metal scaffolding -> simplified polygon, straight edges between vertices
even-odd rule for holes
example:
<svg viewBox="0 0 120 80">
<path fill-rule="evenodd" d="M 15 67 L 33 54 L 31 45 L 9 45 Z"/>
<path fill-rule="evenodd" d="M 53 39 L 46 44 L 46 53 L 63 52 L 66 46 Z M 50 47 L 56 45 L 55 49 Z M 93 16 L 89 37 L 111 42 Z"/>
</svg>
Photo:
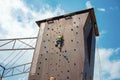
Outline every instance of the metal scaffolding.
<svg viewBox="0 0 120 80">
<path fill-rule="evenodd" d="M 0 50 L 0 51 L 4 51 L 13 50 L 26 50 L 35 49 L 33 46 L 21 40 L 32 39 L 37 39 L 37 37 L 31 37 L 27 38 L 20 38 L 6 39 L 0 39 L 0 41 L 7 41 L 0 45 Z M 18 41 L 25 45 L 29 47 L 30 48 L 15 48 L 16 42 L 17 41 Z M 12 43 L 11 48 L 7 49 L 8 48 L 1 48 L 2 47 L 9 44 Z"/>
<path fill-rule="evenodd" d="M 37 40 L 37 37 L 29 37 L 27 38 L 18 38 L 4 39 L 0 39 L 0 53 L 2 51 L 3 54 L 3 51 L 8 51 L 6 52 L 13 51 L 21 51 L 26 50 L 24 51 L 33 50 L 35 49 L 35 43 L 33 46 L 30 41 L 30 43 L 27 42 L 27 40 Z M 4 67 L 1 63 L 0 66 L 0 80 L 2 80 L 2 78 L 5 78 L 13 76 L 22 74 L 27 73 L 29 73 L 31 64 L 31 62 L 27 63 L 15 66 L 12 66 L 8 68 L 7 69 L 5 65 Z M 24 45 L 24 48 L 23 46 L 19 47 L 15 47 L 17 46 L 17 42 L 18 42 L 22 45 Z M 21 55 L 20 57 L 22 57 Z"/>
<path fill-rule="evenodd" d="M 22 74 L 27 73 L 29 73 L 31 64 L 31 63 L 32 62 L 28 63 L 16 66 L 8 68 L 4 70 L 3 78 L 4 78 L 8 77 Z"/>
</svg>

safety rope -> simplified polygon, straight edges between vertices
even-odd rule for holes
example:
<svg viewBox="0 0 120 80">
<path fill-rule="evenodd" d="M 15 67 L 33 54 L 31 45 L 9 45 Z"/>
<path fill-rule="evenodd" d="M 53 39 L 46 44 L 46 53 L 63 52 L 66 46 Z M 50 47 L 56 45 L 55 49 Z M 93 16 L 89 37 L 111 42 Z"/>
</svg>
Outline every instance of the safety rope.
<svg viewBox="0 0 120 80">
<path fill-rule="evenodd" d="M 69 67 L 67 71 L 68 72 L 70 72 L 70 70 L 68 70 L 72 68 L 70 68 L 70 64 L 69 61 L 70 63 L 70 58 L 67 56 L 68 52 L 68 50 L 66 53 L 66 47 L 64 43 L 63 47 L 64 45 L 64 50 L 65 50 L 63 54 L 61 50 L 61 58 L 65 59 L 66 60 L 62 63 L 66 66 L 64 67 L 68 67 L 69 65 Z M 63 27 L 62 29 L 62 33 L 63 39 L 64 37 L 65 31 L 67 26 L 64 24 L 66 24 L 66 20 L 65 17 L 62 24 L 65 25 L 61 27 Z M 67 60 L 67 65 L 66 63 Z M 66 40 L 64 40 L 64 41 L 65 41 Z M 69 74 L 70 76 L 70 73 Z"/>
<path fill-rule="evenodd" d="M 57 21 L 57 29 L 58 35 L 56 36 L 59 36 L 60 34 L 58 30 L 60 26 L 60 29 L 62 27 L 60 23 L 59 25 L 59 21 Z M 62 53 L 57 54 L 58 56 L 58 62 L 57 66 L 60 65 L 60 60 L 59 62 L 60 58 L 60 54 Z M 55 53 L 57 53 L 59 52 L 55 50 Z M 62 36 L 63 35 L 61 35 L 61 36 Z"/>
<path fill-rule="evenodd" d="M 103 80 L 102 76 L 102 72 L 101 61 L 100 55 L 98 47 L 98 44 L 95 45 L 97 45 L 96 50 L 97 48 L 96 52 L 97 50 L 96 56 L 97 54 L 97 58 L 95 59 L 98 59 L 99 71 L 100 80 Z"/>
<path fill-rule="evenodd" d="M 64 52 L 61 56 L 61 58 L 64 58 L 67 62 L 69 64 L 66 64 L 64 60 L 63 65 L 64 63 L 65 67 L 69 67 L 67 71 L 68 72 L 70 72 L 71 68 L 72 69 L 70 65 L 71 57 L 72 59 L 72 53 L 71 55 L 72 50 L 66 50 L 67 49 L 65 45 L 64 44 L 64 49 L 65 51 Z M 62 34 L 64 38 L 65 31 L 67 26 L 68 27 L 69 26 L 65 25 L 66 23 L 66 19 L 64 17 L 65 22 L 64 20 L 64 26 L 62 30 Z M 71 21 L 71 19 L 67 19 L 67 22 Z M 69 56 L 67 56 L 68 54 L 69 52 Z M 70 76 L 70 73 L 69 74 Z"/>
</svg>

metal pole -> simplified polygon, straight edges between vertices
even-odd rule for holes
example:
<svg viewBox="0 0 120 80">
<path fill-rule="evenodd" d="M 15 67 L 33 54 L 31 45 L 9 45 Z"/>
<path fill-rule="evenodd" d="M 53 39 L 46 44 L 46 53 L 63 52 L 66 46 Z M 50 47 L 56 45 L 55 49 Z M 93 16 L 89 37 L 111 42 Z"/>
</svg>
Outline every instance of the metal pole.
<svg viewBox="0 0 120 80">
<path fill-rule="evenodd" d="M 26 38 L 17 38 L 5 39 L 0 39 L 0 41 L 11 40 L 16 40 L 27 39 L 37 39 L 37 37 L 30 37 Z"/>
<path fill-rule="evenodd" d="M 34 50 L 36 48 L 17 48 L 15 49 L 0 49 L 0 51 L 9 51 L 12 50 L 10 51 L 15 50 Z"/>
<path fill-rule="evenodd" d="M 5 68 L 4 66 L 0 65 L 1 68 L 2 66 L 3 70 L 1 77 L 0 75 L 0 80 L 2 80 L 4 74 Z"/>
</svg>

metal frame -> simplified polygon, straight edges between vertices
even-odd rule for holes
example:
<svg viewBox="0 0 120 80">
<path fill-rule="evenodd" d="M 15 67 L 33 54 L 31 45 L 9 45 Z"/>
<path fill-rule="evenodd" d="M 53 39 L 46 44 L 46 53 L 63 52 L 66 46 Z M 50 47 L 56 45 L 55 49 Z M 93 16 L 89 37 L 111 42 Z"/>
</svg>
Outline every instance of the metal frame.
<svg viewBox="0 0 120 80">
<path fill-rule="evenodd" d="M 30 45 L 31 44 L 24 42 L 26 41 L 21 41 L 24 40 L 32 39 L 30 40 L 37 39 L 37 37 L 29 37 L 27 38 L 18 38 L 4 39 L 0 39 L 0 42 L 4 41 L 4 43 L 1 43 L 0 46 L 0 51 L 11 51 L 16 50 L 14 51 L 19 50 L 33 50 L 36 48 L 34 46 Z M 31 61 L 30 63 L 28 63 L 16 66 L 12 67 L 6 69 L 4 66 L 0 65 L 0 66 L 2 69 L 0 71 L 2 71 L 0 76 L 0 80 L 2 80 L 2 78 L 5 78 L 13 76 L 22 74 L 27 73 L 29 73 L 31 65 Z M 19 48 L 15 48 L 16 44 L 17 45 L 16 41 L 18 41 L 22 44 L 26 45 L 28 47 L 26 48 L 23 47 Z M 7 45 L 10 44 L 10 48 L 3 48 L 3 46 Z M 16 72 L 17 70 L 17 74 Z"/>
<path fill-rule="evenodd" d="M 3 78 L 9 77 L 22 74 L 29 73 L 30 70 L 30 65 L 28 68 L 27 66 L 32 64 L 31 63 L 31 62 L 24 64 L 12 67 L 4 70 Z M 24 68 L 21 70 L 17 69 L 19 68 L 23 68 L 22 67 Z M 19 72 L 17 73 L 13 72 L 16 71 L 15 70 Z"/>
<path fill-rule="evenodd" d="M 0 49 L 0 51 L 4 51 L 15 50 L 28 50 L 35 49 L 33 46 L 23 41 L 20 40 L 33 39 L 37 39 L 37 37 L 29 37 L 27 38 L 19 38 L 5 39 L 0 39 L 0 41 L 8 41 L 4 43 L 5 44 L 0 45 L 0 47 L 4 46 L 13 42 L 13 44 L 12 44 L 10 49 Z M 18 41 L 25 45 L 29 47 L 30 48 L 15 48 L 16 42 L 17 41 Z"/>
<path fill-rule="evenodd" d="M 5 70 L 5 67 L 1 65 L 0 66 L 3 70 L 1 75 L 0 76 L 0 80 L 2 80 Z"/>
</svg>

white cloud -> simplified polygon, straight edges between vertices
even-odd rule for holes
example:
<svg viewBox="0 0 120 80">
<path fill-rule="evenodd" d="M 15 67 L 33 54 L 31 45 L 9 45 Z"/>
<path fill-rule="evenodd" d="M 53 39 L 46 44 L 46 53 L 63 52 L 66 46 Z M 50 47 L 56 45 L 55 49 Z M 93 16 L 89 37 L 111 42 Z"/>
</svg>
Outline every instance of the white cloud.
<svg viewBox="0 0 120 80">
<path fill-rule="evenodd" d="M 107 10 L 104 8 L 97 8 L 98 12 L 99 11 L 105 12 Z"/>
<path fill-rule="evenodd" d="M 112 49 L 113 48 L 109 49 L 101 48 L 103 49 L 100 49 L 96 50 L 96 58 L 95 62 L 96 60 L 95 65 L 95 75 L 94 80 L 100 80 L 99 68 L 102 68 L 101 69 L 101 75 L 103 79 L 104 80 L 111 80 L 115 79 L 120 78 L 120 59 L 118 60 L 111 61 L 110 58 L 110 56 L 111 58 L 113 54 L 120 52 L 120 48 Z M 100 63 L 101 61 L 101 67 L 100 67 Z M 100 62 L 99 59 L 99 58 L 100 57 Z M 99 56 L 99 57 L 98 57 L 98 54 Z"/>
<path fill-rule="evenodd" d="M 44 7 L 40 8 L 39 12 L 38 12 L 34 10 L 33 10 L 27 6 L 26 5 L 22 0 L 3 0 L 1 1 L 0 2 L 0 15 L 1 13 L 0 18 L 0 38 L 17 37 L 27 37 L 33 35 L 31 36 L 36 36 L 38 29 L 38 28 L 35 23 L 36 20 L 40 20 L 46 18 L 51 17 L 61 14 L 65 13 L 63 12 L 65 11 L 60 8 L 60 4 L 54 11 L 49 5 L 46 4 Z M 116 48 L 118 49 L 99 49 L 100 56 L 101 60 L 102 70 L 103 76 L 105 73 L 109 73 L 110 75 L 110 77 L 104 80 L 109 80 L 117 78 L 120 78 L 119 75 L 120 75 L 120 71 L 119 67 L 120 65 L 120 61 L 115 61 L 111 62 L 109 58 L 111 57 L 111 55 L 120 51 L 120 48 Z M 86 7 L 88 8 L 92 8 L 92 5 L 90 1 L 87 1 L 86 3 Z M 105 11 L 105 9 L 103 8 L 99 8 L 100 10 Z M 104 34 L 105 33 L 104 31 L 100 34 Z M 98 71 L 98 67 L 97 67 L 96 71 Z M 30 56 L 29 54 L 25 56 Z M 96 78 L 95 80 L 100 80 Z M 4 53 L 3 58 L 5 55 Z M 98 76 L 98 74 L 95 75 Z M 98 63 L 96 64 L 98 65 Z"/>
<path fill-rule="evenodd" d="M 38 32 L 38 27 L 35 22 L 35 21 L 51 17 L 59 15 L 64 13 L 64 12 L 63 8 L 62 10 L 59 4 L 55 9 L 54 9 L 48 5 L 46 4 L 42 7 L 41 7 L 39 11 L 37 11 L 33 9 L 32 9 L 26 5 L 23 1 L 24 0 L 3 0 L 1 1 L 0 2 L 0 15 L 1 13 L 0 18 L 0 40 L 1 38 L 5 38 L 22 37 L 30 37 L 37 36 Z M 17 62 L 16 64 L 20 64 L 26 61 L 31 60 L 32 54 L 33 56 L 33 51 L 32 53 L 28 54 L 30 53 L 25 54 L 23 58 L 22 56 L 22 60 Z M 6 58 L 11 52 L 7 53 L 9 52 L 0 52 L 0 60 L 2 60 Z M 13 55 L 10 59 L 7 60 L 9 61 L 5 61 L 4 64 L 5 64 L 11 60 L 11 58 L 13 58 L 19 51 L 14 54 Z M 30 58 L 30 59 L 27 59 L 26 56 Z M 15 61 L 16 60 L 15 58 L 13 62 Z M 12 63 L 12 62 L 10 63 L 11 65 Z"/>
<path fill-rule="evenodd" d="M 27 6 L 26 5 L 23 1 L 24 0 L 2 0 L 4 1 L 0 1 L 0 15 L 1 13 L 0 18 L 0 38 L 16 37 L 24 37 L 35 36 L 37 35 L 38 27 L 36 25 L 35 21 L 38 20 L 46 18 L 55 16 L 61 14 L 65 13 L 63 12 L 65 11 L 61 9 L 60 6 L 60 5 L 56 7 L 55 11 L 54 9 L 53 9 L 48 5 L 47 4 L 41 8 L 40 8 L 39 12 L 36 11 L 32 9 Z"/>
<path fill-rule="evenodd" d="M 93 6 L 90 1 L 88 1 L 85 3 L 86 7 L 87 8 L 93 8 Z M 107 10 L 104 8 L 97 8 L 98 12 L 99 11 L 105 12 Z"/>
<path fill-rule="evenodd" d="M 27 6 L 26 5 L 23 1 L 24 0 L 2 0 L 4 1 L 0 1 L 0 15 L 1 13 L 0 18 L 0 38 L 4 38 L 19 37 L 30 37 L 37 36 L 38 32 L 38 27 L 35 22 L 35 21 L 51 17 L 59 15 L 64 13 L 64 10 L 61 9 L 59 4 L 55 9 L 52 9 L 49 5 L 45 4 L 43 7 L 42 6 L 38 12 L 32 9 Z M 1 54 L 0 56 L 2 56 L 4 58 L 6 54 Z M 29 57 L 29 54 L 28 55 Z"/>
<path fill-rule="evenodd" d="M 120 78 L 120 61 L 115 61 L 117 62 L 113 62 L 112 67 L 110 70 L 111 77 L 109 78 L 111 79 Z"/>
<path fill-rule="evenodd" d="M 87 1 L 86 4 L 87 9 L 88 8 L 92 8 L 93 7 L 90 1 Z"/>
</svg>

